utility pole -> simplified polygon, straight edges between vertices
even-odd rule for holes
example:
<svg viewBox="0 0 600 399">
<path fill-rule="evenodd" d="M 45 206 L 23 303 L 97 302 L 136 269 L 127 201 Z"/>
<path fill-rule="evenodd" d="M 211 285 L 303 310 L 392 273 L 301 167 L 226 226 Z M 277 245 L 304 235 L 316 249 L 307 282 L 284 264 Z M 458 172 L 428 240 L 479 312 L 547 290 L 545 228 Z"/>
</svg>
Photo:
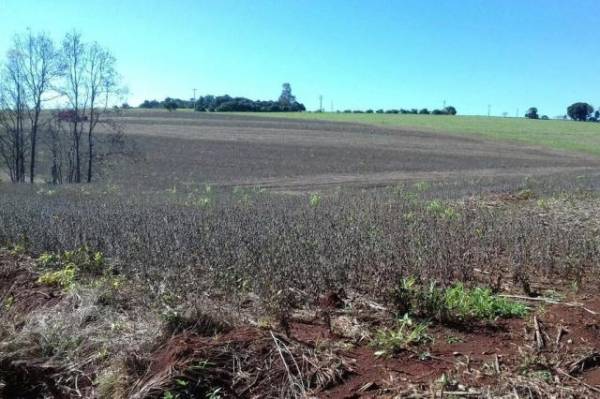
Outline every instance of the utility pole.
<svg viewBox="0 0 600 399">
<path fill-rule="evenodd" d="M 443 108 L 446 108 L 446 101 L 444 98 L 443 103 Z"/>
<path fill-rule="evenodd" d="M 323 97 L 321 94 L 319 97 L 320 106 L 319 107 L 319 112 L 323 112 L 323 107 L 322 105 Z"/>
<path fill-rule="evenodd" d="M 195 104 L 196 101 L 196 93 L 197 89 L 195 87 L 193 90 L 194 95 L 193 93 L 193 100 Z"/>
<path fill-rule="evenodd" d="M 488 117 L 491 116 L 491 106 L 492 105 L 488 104 L 488 114 L 487 112 Z"/>
<path fill-rule="evenodd" d="M 519 108 L 517 108 L 515 117 L 519 117 Z"/>
<path fill-rule="evenodd" d="M 330 110 L 332 114 L 334 111 L 334 107 L 333 100 L 332 99 L 330 106 L 331 104 Z"/>
</svg>

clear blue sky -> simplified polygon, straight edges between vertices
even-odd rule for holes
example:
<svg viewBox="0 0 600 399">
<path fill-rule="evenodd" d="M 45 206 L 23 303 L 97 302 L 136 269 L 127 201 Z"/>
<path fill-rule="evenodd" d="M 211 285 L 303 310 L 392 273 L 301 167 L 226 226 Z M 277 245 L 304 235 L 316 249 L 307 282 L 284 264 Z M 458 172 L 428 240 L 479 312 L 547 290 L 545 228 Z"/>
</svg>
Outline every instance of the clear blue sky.
<svg viewBox="0 0 600 399">
<path fill-rule="evenodd" d="M 489 103 L 493 114 L 524 112 L 528 106 L 537 106 L 542 114 L 553 116 L 565 113 L 565 106 L 574 101 L 586 101 L 600 107 L 600 5 L 597 0 L 529 0 L 383 1 L 321 0 L 309 1 L 217 0 L 203 1 L 103 0 L 0 0 L 0 52 L 7 51 L 12 36 L 29 26 L 35 31 L 45 31 L 58 40 L 68 31 L 76 28 L 88 40 L 95 40 L 110 48 L 118 60 L 119 71 L 130 91 L 129 102 L 136 105 L 144 99 L 173 97 L 190 98 L 194 87 L 202 94 L 229 94 L 258 99 L 273 99 L 278 96 L 281 83 L 290 82 L 297 97 L 310 109 L 318 108 L 318 95 L 323 94 L 325 109 L 333 99 L 335 109 L 360 108 L 441 107 L 444 99 L 464 114 L 486 114 Z"/>
</svg>

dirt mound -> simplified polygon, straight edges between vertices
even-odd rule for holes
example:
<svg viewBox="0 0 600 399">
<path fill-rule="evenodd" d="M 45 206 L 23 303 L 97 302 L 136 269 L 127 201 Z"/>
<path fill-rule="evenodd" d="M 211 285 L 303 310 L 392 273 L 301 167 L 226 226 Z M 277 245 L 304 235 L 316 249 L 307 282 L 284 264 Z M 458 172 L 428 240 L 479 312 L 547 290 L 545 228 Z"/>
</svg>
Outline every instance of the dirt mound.
<svg viewBox="0 0 600 399">
<path fill-rule="evenodd" d="M 224 335 L 215 337 L 203 337 L 187 332 L 172 337 L 155 349 L 146 361 L 147 367 L 140 379 L 134 383 L 129 395 L 133 398 L 161 397 L 165 391 L 185 397 L 205 397 L 212 394 L 218 393 L 227 397 L 293 397 L 311 394 L 340 383 L 351 370 L 343 358 L 328 350 L 315 348 L 273 332 L 252 328 L 237 328 Z"/>
</svg>

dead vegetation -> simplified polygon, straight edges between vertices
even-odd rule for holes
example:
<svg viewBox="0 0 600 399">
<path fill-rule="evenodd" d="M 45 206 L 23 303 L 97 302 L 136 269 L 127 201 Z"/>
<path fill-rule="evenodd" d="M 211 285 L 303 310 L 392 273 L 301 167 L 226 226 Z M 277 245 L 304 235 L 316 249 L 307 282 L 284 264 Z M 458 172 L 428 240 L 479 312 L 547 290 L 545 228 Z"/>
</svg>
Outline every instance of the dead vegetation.
<svg viewBox="0 0 600 399">
<path fill-rule="evenodd" d="M 0 351 L 2 393 L 7 397 L 100 397 L 104 398 L 281 397 L 499 397 L 593 397 L 597 392 L 600 338 L 598 333 L 600 301 L 597 295 L 571 294 L 572 298 L 556 299 L 546 307 L 530 306 L 531 315 L 518 319 L 473 320 L 467 325 L 440 323 L 426 324 L 420 332 L 428 338 L 409 340 L 389 354 L 378 353 L 376 332 L 394 325 L 396 318 L 392 303 L 386 305 L 356 294 L 342 295 L 332 307 L 329 300 L 321 301 L 322 306 L 313 311 L 298 309 L 289 314 L 289 336 L 277 322 L 259 321 L 254 328 L 239 321 L 224 322 L 213 313 L 190 312 L 178 319 L 180 328 L 173 321 L 147 315 L 145 320 L 135 319 L 136 312 L 122 312 L 97 304 L 98 293 L 86 290 L 83 286 L 65 294 L 58 303 L 29 309 L 21 324 L 3 324 Z M 10 267 L 14 255 L 3 253 L 1 265 Z M 403 319 L 408 331 L 415 331 L 407 313 Z M 577 299 L 583 306 L 572 307 Z"/>
<path fill-rule="evenodd" d="M 184 398 L 323 397 L 511 397 L 528 398 L 597 396 L 599 387 L 600 299 L 597 294 L 600 271 L 600 235 L 597 193 L 580 191 L 547 196 L 530 181 L 511 193 L 451 199 L 438 198 L 430 183 L 422 182 L 373 191 L 281 196 L 243 187 L 225 193 L 208 185 L 132 196 L 110 186 L 82 188 L 10 188 L 0 198 L 0 240 L 5 247 L 0 253 L 0 396 L 15 397 Z"/>
</svg>

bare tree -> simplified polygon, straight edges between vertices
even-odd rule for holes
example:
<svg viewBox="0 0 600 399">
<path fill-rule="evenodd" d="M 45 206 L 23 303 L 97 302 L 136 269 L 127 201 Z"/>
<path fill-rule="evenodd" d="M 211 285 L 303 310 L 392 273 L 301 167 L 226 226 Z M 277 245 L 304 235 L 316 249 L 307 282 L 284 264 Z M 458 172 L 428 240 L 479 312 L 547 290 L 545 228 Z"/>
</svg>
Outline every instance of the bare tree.
<svg viewBox="0 0 600 399">
<path fill-rule="evenodd" d="M 69 155 L 70 143 L 70 131 L 65 128 L 65 124 L 61 123 L 60 119 L 57 112 L 54 112 L 50 117 L 45 127 L 44 132 L 45 133 L 42 137 L 42 141 L 46 144 L 51 158 L 51 165 L 50 169 L 51 177 L 51 182 L 54 184 L 62 184 L 64 180 L 63 170 L 65 162 Z"/>
<path fill-rule="evenodd" d="M 28 118 L 29 142 L 30 146 L 29 153 L 30 157 L 29 168 L 30 183 L 33 183 L 35 178 L 36 158 L 38 135 L 41 123 L 40 119 L 43 103 L 51 90 L 53 81 L 60 75 L 60 65 L 57 52 L 51 39 L 45 33 L 33 34 L 29 29 L 26 35 L 14 37 L 12 53 L 14 57 L 15 66 L 22 75 L 25 98 L 25 107 Z"/>
<path fill-rule="evenodd" d="M 94 131 L 102 115 L 106 114 L 112 96 L 117 95 L 119 91 L 117 85 L 117 75 L 114 67 L 115 63 L 115 59 L 108 50 L 94 42 L 89 48 L 87 54 L 87 88 L 89 92 L 89 110 L 88 133 L 88 165 L 87 182 L 91 183 L 93 174 L 94 146 L 95 142 Z"/>
<path fill-rule="evenodd" d="M 63 42 L 63 63 L 65 67 L 64 83 L 61 91 L 66 98 L 69 110 L 58 114 L 61 120 L 70 124 L 72 140 L 71 156 L 69 162 L 69 168 L 68 181 L 78 183 L 82 182 L 82 147 L 83 141 L 87 138 L 87 182 L 91 182 L 94 174 L 95 144 L 95 131 L 98 124 L 106 121 L 108 126 L 114 126 L 103 119 L 107 115 L 109 104 L 119 95 L 118 82 L 118 76 L 115 70 L 115 59 L 108 50 L 95 43 L 88 44 L 83 42 L 80 34 L 76 33 L 67 34 Z M 87 137 L 82 136 L 86 133 Z"/>
<path fill-rule="evenodd" d="M 26 106 L 26 98 L 24 77 L 18 62 L 18 56 L 12 49 L 8 54 L 6 63 L 2 71 L 0 86 L 0 154 L 9 172 L 11 182 L 25 182 L 26 135 L 25 130 Z"/>
<path fill-rule="evenodd" d="M 71 127 L 72 145 L 70 150 L 68 178 L 68 182 L 81 183 L 81 142 L 83 131 L 83 123 L 88 103 L 88 96 L 84 79 L 86 66 L 85 46 L 81 40 L 81 35 L 78 33 L 70 33 L 65 36 L 62 47 L 62 59 L 65 70 L 64 83 L 61 89 L 61 93 L 66 97 L 70 112 L 59 113 L 59 120 L 70 123 Z"/>
<path fill-rule="evenodd" d="M 97 43 L 84 43 L 78 33 L 66 34 L 59 52 L 48 35 L 28 33 L 15 37 L 0 76 L 0 160 L 4 161 L 13 182 L 25 182 L 27 165 L 29 170 L 29 180 L 33 183 L 36 177 L 38 144 L 40 140 L 47 145 L 52 158 L 51 174 L 53 183 L 79 183 L 83 181 L 91 182 L 96 173 L 96 160 L 100 163 L 123 148 L 122 133 L 116 119 L 111 120 L 109 106 L 121 99 L 118 84 L 119 77 L 115 69 L 115 59 L 109 51 Z M 43 106 L 46 101 L 59 98 L 66 103 L 66 109 L 56 112 L 43 113 Z M 102 135 L 103 151 L 98 152 L 95 134 L 99 124 L 104 125 L 111 134 Z"/>
</svg>

